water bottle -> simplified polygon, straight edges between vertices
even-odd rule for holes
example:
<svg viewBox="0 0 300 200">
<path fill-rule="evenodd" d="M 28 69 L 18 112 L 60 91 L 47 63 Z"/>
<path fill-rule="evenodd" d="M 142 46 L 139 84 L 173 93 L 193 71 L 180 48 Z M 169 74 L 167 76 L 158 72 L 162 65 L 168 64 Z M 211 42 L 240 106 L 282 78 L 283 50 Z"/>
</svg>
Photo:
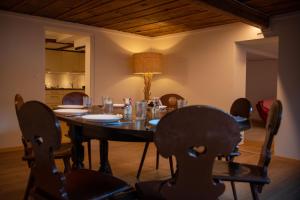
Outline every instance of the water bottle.
<svg viewBox="0 0 300 200">
<path fill-rule="evenodd" d="M 159 106 L 160 102 L 159 104 L 159 98 L 158 97 L 154 97 L 152 103 L 153 101 L 152 114 L 152 118 L 158 118 L 159 112 Z"/>
<path fill-rule="evenodd" d="M 124 98 L 124 105 L 125 103 L 124 110 L 124 115 L 125 117 L 131 115 L 132 115 L 132 102 L 131 98 Z"/>
</svg>

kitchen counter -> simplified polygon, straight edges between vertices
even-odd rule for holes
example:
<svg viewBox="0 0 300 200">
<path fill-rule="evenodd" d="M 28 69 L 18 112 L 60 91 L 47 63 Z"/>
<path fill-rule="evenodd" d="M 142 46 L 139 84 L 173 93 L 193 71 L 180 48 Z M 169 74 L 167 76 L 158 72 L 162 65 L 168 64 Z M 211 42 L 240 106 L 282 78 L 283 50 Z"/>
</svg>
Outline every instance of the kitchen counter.
<svg viewBox="0 0 300 200">
<path fill-rule="evenodd" d="M 48 106 L 52 108 L 56 107 L 58 105 L 62 104 L 62 100 L 65 95 L 71 92 L 85 92 L 85 90 L 81 88 L 45 88 L 45 101 Z"/>
<path fill-rule="evenodd" d="M 82 88 L 45 88 L 45 90 L 85 90 Z"/>
</svg>

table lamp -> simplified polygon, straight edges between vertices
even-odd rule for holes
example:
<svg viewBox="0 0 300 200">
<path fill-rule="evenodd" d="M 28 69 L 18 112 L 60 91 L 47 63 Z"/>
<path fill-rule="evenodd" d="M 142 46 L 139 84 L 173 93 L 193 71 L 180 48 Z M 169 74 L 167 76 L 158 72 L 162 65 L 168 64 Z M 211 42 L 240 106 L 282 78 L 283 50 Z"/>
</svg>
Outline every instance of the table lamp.
<svg viewBox="0 0 300 200">
<path fill-rule="evenodd" d="M 162 54 L 158 53 L 150 52 L 146 52 L 142 53 L 139 53 L 133 54 L 133 73 L 136 74 L 142 74 L 144 77 L 144 99 L 149 101 L 151 93 L 150 91 L 152 78 L 154 74 L 161 74 L 162 62 Z"/>
</svg>

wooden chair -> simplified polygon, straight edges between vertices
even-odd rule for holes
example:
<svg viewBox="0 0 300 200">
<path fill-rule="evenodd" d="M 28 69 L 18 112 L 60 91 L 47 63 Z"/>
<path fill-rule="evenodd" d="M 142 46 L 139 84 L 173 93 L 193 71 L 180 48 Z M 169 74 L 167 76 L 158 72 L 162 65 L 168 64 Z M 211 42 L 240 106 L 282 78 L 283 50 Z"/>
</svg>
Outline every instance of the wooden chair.
<svg viewBox="0 0 300 200">
<path fill-rule="evenodd" d="M 250 101 L 246 98 L 239 98 L 235 100 L 231 106 L 230 110 L 230 114 L 234 116 L 238 116 L 243 117 L 249 119 L 250 115 L 252 111 L 252 106 Z"/>
<path fill-rule="evenodd" d="M 212 176 L 212 169 L 216 156 L 220 154 L 229 154 L 240 140 L 239 127 L 233 118 L 224 112 L 214 108 L 206 106 L 188 106 L 169 113 L 160 120 L 154 138 L 155 145 L 162 156 L 166 158 L 172 156 L 176 157 L 178 167 L 174 178 L 164 181 L 157 181 L 141 182 L 136 184 L 137 194 L 140 199 L 165 199 L 180 200 L 185 199 L 194 200 L 202 199 L 209 200 L 216 199 L 225 191 L 225 185 L 221 183 L 214 183 Z"/>
<path fill-rule="evenodd" d="M 169 108 L 173 108 L 173 109 L 177 108 L 177 100 L 181 99 L 181 100 L 185 99 L 183 97 L 177 94 L 167 94 L 162 96 L 161 95 L 160 99 L 163 105 L 167 106 Z"/>
<path fill-rule="evenodd" d="M 214 178 L 217 180 L 238 182 L 242 182 L 249 183 L 251 188 L 252 196 L 254 200 L 258 200 L 259 198 L 258 193 L 261 193 L 264 185 L 270 183 L 270 180 L 268 176 L 268 167 L 270 163 L 271 159 L 271 149 L 274 137 L 277 133 L 280 126 L 282 113 L 282 105 L 280 101 L 276 99 L 273 103 L 269 112 L 266 127 L 266 135 L 263 147 L 261 152 L 259 161 L 257 165 L 244 164 L 240 163 L 232 162 L 216 161 L 213 172 Z"/>
<path fill-rule="evenodd" d="M 65 95 L 62 100 L 62 104 L 65 105 L 83 105 L 83 97 L 88 97 L 88 95 L 84 93 L 80 92 L 72 92 Z M 93 168 L 92 167 L 91 154 L 91 140 L 87 138 L 85 138 L 84 141 L 87 142 L 88 152 L 88 157 L 89 169 Z"/>
<path fill-rule="evenodd" d="M 235 100 L 231 106 L 230 110 L 230 114 L 234 116 L 239 116 L 245 118 L 247 118 L 247 120 L 250 120 L 250 115 L 252 111 L 252 106 L 250 101 L 246 98 L 239 98 Z M 238 145 L 233 152 L 225 159 L 233 161 L 234 157 L 241 155 L 240 154 L 238 147 Z"/>
<path fill-rule="evenodd" d="M 160 97 L 160 99 L 163 105 L 167 106 L 168 109 L 173 109 L 177 108 L 177 100 L 180 99 L 184 99 L 184 98 L 177 94 L 167 94 Z M 149 146 L 149 142 L 146 142 L 144 148 L 138 171 L 136 177 L 138 179 L 139 179 L 146 155 Z M 174 176 L 174 170 L 172 157 L 168 157 L 169 161 L 171 176 Z M 160 152 L 156 151 L 156 170 L 158 170 L 159 166 L 159 153 Z"/>
<path fill-rule="evenodd" d="M 67 94 L 63 97 L 62 102 L 62 104 L 65 105 L 83 105 L 83 97 L 88 97 L 88 95 L 82 92 L 72 92 Z"/>
<path fill-rule="evenodd" d="M 71 170 L 70 160 L 71 156 L 71 151 L 72 145 L 68 143 L 64 144 L 63 144 L 55 151 L 54 152 L 54 159 L 62 159 L 64 163 L 64 167 L 65 167 L 64 171 L 67 172 Z M 23 135 L 23 132 L 22 135 L 22 142 L 24 149 L 24 154 L 22 158 L 22 160 L 27 161 L 29 168 L 30 166 L 30 169 L 34 162 L 35 158 L 30 141 L 26 140 Z M 20 122 L 19 112 L 24 103 L 24 101 L 21 95 L 17 94 L 15 96 L 15 109 L 18 121 Z M 31 172 L 27 183 L 27 184 L 24 196 L 24 199 L 28 199 L 29 192 L 30 190 L 33 186 L 33 178 Z"/>
<path fill-rule="evenodd" d="M 35 158 L 34 164 L 31 167 L 32 176 L 34 180 L 34 187 L 29 194 L 35 199 L 87 199 L 107 199 L 116 195 L 122 192 L 128 191 L 131 187 L 125 182 L 115 177 L 95 171 L 85 169 L 75 170 L 71 170 L 69 173 L 63 174 L 58 171 L 54 161 L 54 152 L 61 147 L 61 132 L 58 120 L 52 110 L 44 104 L 37 101 L 29 101 L 22 106 L 19 112 L 20 126 L 25 139 L 31 142 Z"/>
<path fill-rule="evenodd" d="M 239 116 L 245 118 L 247 118 L 247 120 L 250 120 L 250 115 L 252 111 L 252 106 L 250 101 L 246 98 L 237 98 L 232 104 L 230 110 L 230 114 L 234 116 Z M 219 154 L 218 158 L 220 161 L 224 156 L 226 160 L 227 161 L 233 161 L 236 156 L 240 156 L 239 146 L 236 146 L 233 152 L 231 152 L 228 156 L 220 155 Z M 233 190 L 234 199 L 236 200 L 237 198 L 236 190 L 234 182 L 231 182 L 232 192 Z"/>
</svg>

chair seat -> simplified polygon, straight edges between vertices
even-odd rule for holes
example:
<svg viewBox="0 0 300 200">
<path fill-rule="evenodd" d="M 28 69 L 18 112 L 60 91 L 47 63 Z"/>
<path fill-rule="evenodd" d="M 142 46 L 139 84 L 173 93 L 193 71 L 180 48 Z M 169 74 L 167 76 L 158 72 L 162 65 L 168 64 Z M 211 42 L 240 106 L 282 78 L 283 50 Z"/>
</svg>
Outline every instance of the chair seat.
<svg viewBox="0 0 300 200">
<path fill-rule="evenodd" d="M 255 165 L 237 163 L 233 162 L 228 162 L 224 161 L 216 160 L 214 164 L 213 171 L 213 178 L 219 180 L 225 181 L 244 182 L 249 182 L 257 184 L 266 184 L 270 183 L 270 181 L 268 177 L 262 175 L 262 169 L 259 167 Z"/>
<path fill-rule="evenodd" d="M 72 144 L 70 143 L 62 143 L 60 147 L 60 148 L 55 151 L 54 152 L 54 157 L 57 158 L 61 158 L 66 156 L 67 155 L 71 155 Z"/>
<path fill-rule="evenodd" d="M 138 196 L 139 197 L 144 200 L 161 200 L 165 199 L 159 194 L 161 194 L 160 191 L 163 185 L 167 183 L 167 181 L 163 180 L 161 181 L 154 181 L 140 182 L 135 184 L 136 191 Z"/>
<path fill-rule="evenodd" d="M 54 158 L 57 159 L 65 158 L 67 156 L 71 156 L 71 154 L 72 144 L 70 143 L 62 143 L 59 149 L 55 150 L 54 153 Z M 35 159 L 32 151 L 31 148 L 28 148 L 30 153 L 32 154 L 26 155 L 25 155 L 21 158 L 25 161 L 33 161 Z"/>
<path fill-rule="evenodd" d="M 117 178 L 107 174 L 105 174 L 95 171 L 84 169 L 74 170 L 66 174 L 66 183 L 65 188 L 68 194 L 70 199 L 80 200 L 93 199 L 105 199 L 116 194 L 127 190 L 131 188 L 127 183 Z"/>
</svg>

